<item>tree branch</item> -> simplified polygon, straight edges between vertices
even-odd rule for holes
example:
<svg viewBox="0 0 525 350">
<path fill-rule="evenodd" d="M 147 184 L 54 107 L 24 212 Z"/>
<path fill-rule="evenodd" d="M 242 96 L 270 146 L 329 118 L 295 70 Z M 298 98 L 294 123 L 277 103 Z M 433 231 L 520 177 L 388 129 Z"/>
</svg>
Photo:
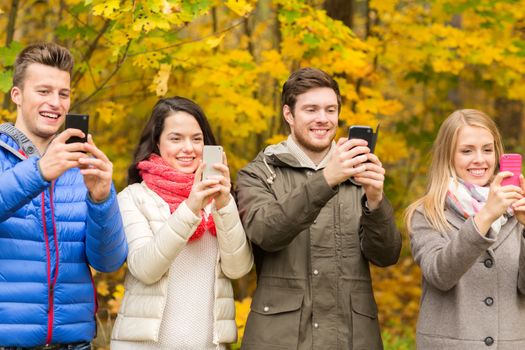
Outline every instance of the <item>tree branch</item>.
<svg viewBox="0 0 525 350">
<path fill-rule="evenodd" d="M 71 108 L 71 110 L 74 110 L 88 101 L 94 96 L 102 90 L 105 86 L 113 77 L 120 69 L 122 65 L 128 56 L 127 54 L 131 44 L 131 39 L 126 46 L 125 50 L 121 58 L 117 63 L 114 70 L 110 73 L 108 77 L 97 87 L 95 89 L 93 92 L 83 99 L 77 102 L 75 102 Z"/>
<path fill-rule="evenodd" d="M 155 52 L 163 51 L 169 49 L 196 42 L 200 41 L 206 38 L 214 36 L 220 33 L 224 33 L 227 32 L 244 23 L 244 18 L 243 18 L 232 25 L 222 30 L 221 30 L 216 33 L 209 34 L 197 39 L 195 39 L 179 42 L 175 44 L 170 45 L 156 49 L 152 50 L 148 50 L 134 53 L 133 54 L 129 54 L 128 57 L 132 57 L 148 53 Z"/>
<path fill-rule="evenodd" d="M 90 59 L 97 47 L 99 41 L 105 33 L 109 28 L 110 24 L 110 20 L 106 20 L 103 26 L 97 34 L 97 35 L 88 48 L 84 54 L 81 60 L 81 62 L 86 62 Z M 72 78 L 72 86 L 76 86 L 84 74 L 77 70 L 74 74 Z"/>
</svg>

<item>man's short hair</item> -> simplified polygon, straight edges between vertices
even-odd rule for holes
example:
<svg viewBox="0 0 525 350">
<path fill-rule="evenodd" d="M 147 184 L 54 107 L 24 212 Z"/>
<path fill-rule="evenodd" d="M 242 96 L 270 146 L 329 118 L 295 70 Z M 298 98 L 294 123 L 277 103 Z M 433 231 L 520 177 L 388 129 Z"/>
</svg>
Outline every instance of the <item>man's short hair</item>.
<svg viewBox="0 0 525 350">
<path fill-rule="evenodd" d="M 73 57 L 69 51 L 69 50 L 55 43 L 38 43 L 27 46 L 19 53 L 14 64 L 13 86 L 22 87 L 25 77 L 25 73 L 28 66 L 35 63 L 58 68 L 59 70 L 66 71 L 71 75 L 74 63 Z"/>
<path fill-rule="evenodd" d="M 341 110 L 341 106 L 342 100 L 338 84 L 332 77 L 322 70 L 314 68 L 304 68 L 294 71 L 285 83 L 284 83 L 282 91 L 282 106 L 287 105 L 293 114 L 296 102 L 298 96 L 314 88 L 321 88 L 325 87 L 330 88 L 334 91 L 337 97 L 338 105 L 338 114 Z"/>
</svg>

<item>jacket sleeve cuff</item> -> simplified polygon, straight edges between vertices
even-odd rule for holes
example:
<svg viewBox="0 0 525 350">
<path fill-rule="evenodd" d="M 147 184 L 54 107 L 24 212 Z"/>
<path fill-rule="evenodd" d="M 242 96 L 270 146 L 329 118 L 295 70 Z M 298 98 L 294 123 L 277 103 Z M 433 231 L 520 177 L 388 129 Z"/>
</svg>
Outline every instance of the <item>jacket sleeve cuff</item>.
<svg viewBox="0 0 525 350">
<path fill-rule="evenodd" d="M 380 219 L 382 218 L 389 219 L 393 214 L 392 207 L 389 202 L 386 198 L 383 192 L 383 197 L 380 202 L 378 207 L 374 209 L 370 209 L 367 205 L 367 201 L 366 194 L 363 194 L 361 198 L 362 215 L 367 218 L 375 220 L 379 220 L 384 221 Z"/>
<path fill-rule="evenodd" d="M 110 190 L 109 194 L 105 200 L 99 202 L 92 199 L 88 191 L 86 191 L 86 194 L 88 206 L 92 219 L 99 220 L 107 216 L 108 209 L 111 207 L 116 200 L 116 191 L 113 184 L 111 184 Z"/>
<path fill-rule="evenodd" d="M 320 206 L 324 206 L 338 191 L 338 186 L 334 189 L 328 184 L 324 176 L 323 171 L 317 171 L 311 175 L 310 180 L 308 184 L 313 195 L 313 203 L 314 203 Z"/>
<path fill-rule="evenodd" d="M 181 237 L 186 240 L 190 238 L 201 221 L 202 217 L 196 215 L 187 205 L 184 200 L 170 216 L 167 221 L 169 227 Z"/>
</svg>

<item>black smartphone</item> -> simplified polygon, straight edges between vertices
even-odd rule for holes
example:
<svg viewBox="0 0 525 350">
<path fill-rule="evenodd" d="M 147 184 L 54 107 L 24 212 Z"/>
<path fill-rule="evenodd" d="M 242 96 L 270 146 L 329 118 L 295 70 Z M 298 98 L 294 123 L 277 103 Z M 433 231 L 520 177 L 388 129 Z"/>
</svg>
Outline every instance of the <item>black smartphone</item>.
<svg viewBox="0 0 525 350">
<path fill-rule="evenodd" d="M 70 128 L 77 129 L 81 130 L 85 135 L 83 138 L 74 136 L 69 138 L 65 143 L 74 143 L 78 142 L 83 143 L 87 142 L 87 138 L 89 127 L 89 115 L 83 114 L 67 114 L 66 116 L 65 127 L 66 129 Z"/>
<path fill-rule="evenodd" d="M 349 134 L 348 138 L 351 139 L 362 139 L 368 142 L 368 146 L 373 154 L 374 151 L 377 137 L 377 130 L 375 134 L 373 130 L 371 127 L 367 126 L 361 126 L 358 125 L 354 126 L 350 126 L 349 130 Z"/>
</svg>

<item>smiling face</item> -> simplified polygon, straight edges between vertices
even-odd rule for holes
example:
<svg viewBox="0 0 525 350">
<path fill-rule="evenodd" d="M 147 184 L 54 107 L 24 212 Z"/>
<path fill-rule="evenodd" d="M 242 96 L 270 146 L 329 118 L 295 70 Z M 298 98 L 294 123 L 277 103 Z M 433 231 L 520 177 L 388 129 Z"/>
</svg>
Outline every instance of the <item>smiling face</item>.
<svg viewBox="0 0 525 350">
<path fill-rule="evenodd" d="M 494 141 L 494 137 L 487 128 L 465 125 L 460 128 L 458 132 L 456 145 L 453 160 L 453 165 L 457 176 L 466 182 L 480 186 L 484 186 L 488 184 L 494 174 L 496 163 L 496 155 Z"/>
<path fill-rule="evenodd" d="M 65 116 L 69 109 L 70 105 L 70 73 L 57 68 L 36 63 L 28 65 L 25 74 L 24 79 L 20 87 L 16 86 L 12 88 L 11 93 L 12 100 L 17 106 L 17 117 L 15 125 L 21 131 L 34 143 L 38 146 L 40 144 L 47 144 L 58 131 L 64 121 Z"/>
<path fill-rule="evenodd" d="M 173 168 L 183 173 L 194 173 L 198 167 L 202 158 L 204 142 L 203 133 L 196 119 L 191 114 L 181 111 L 173 112 L 173 113 L 165 119 L 163 129 L 159 139 L 158 147 L 160 152 L 160 156 Z"/>
<path fill-rule="evenodd" d="M 283 108 L 283 115 L 290 126 L 292 138 L 305 153 L 315 162 L 321 161 L 330 148 L 336 132 L 338 121 L 338 102 L 336 94 L 333 89 L 325 87 L 311 89 L 302 94 L 298 95 L 293 113 L 286 104 Z"/>
</svg>

